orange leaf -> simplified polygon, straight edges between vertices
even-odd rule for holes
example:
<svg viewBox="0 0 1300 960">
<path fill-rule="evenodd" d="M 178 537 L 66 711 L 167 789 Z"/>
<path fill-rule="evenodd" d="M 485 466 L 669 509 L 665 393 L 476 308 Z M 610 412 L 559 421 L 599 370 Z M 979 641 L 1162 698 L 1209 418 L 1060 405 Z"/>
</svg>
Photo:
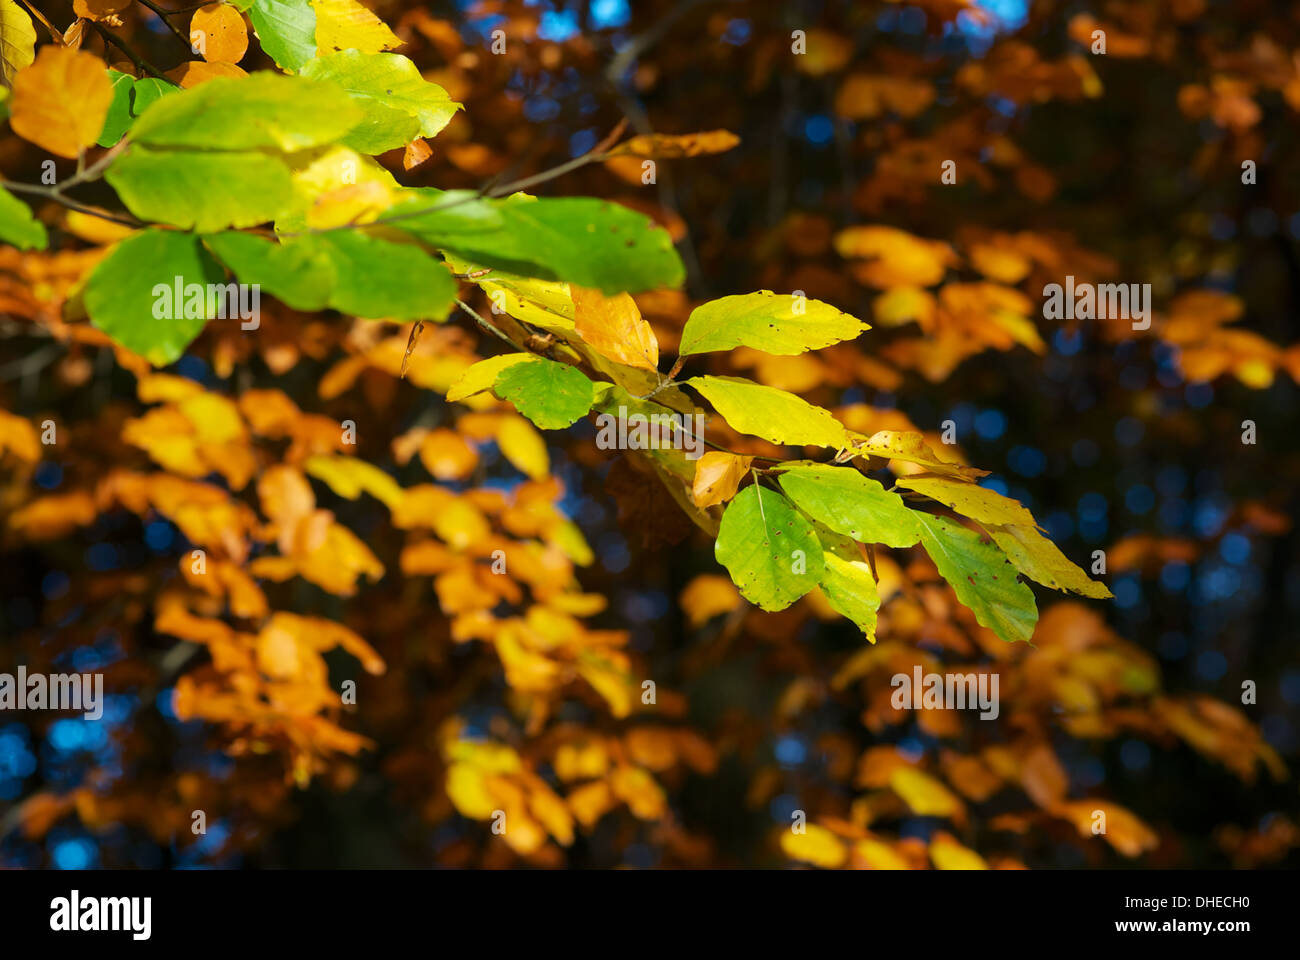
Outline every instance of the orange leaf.
<svg viewBox="0 0 1300 960">
<path fill-rule="evenodd" d="M 132 0 L 74 0 L 73 9 L 76 16 L 94 21 L 101 21 L 119 13 L 131 4 Z"/>
<path fill-rule="evenodd" d="M 234 64 L 221 61 L 210 62 L 200 61 L 190 61 L 182 64 L 172 70 L 166 71 L 165 75 L 183 88 L 188 89 L 218 77 L 240 77 L 247 76 L 246 72 Z"/>
<path fill-rule="evenodd" d="M 196 51 L 210 62 L 238 63 L 246 53 L 248 46 L 247 28 L 241 14 L 233 7 L 224 3 L 213 3 L 199 8 L 192 16 L 189 37 Z"/>
<path fill-rule="evenodd" d="M 47 46 L 41 49 L 33 64 L 15 75 L 12 92 L 11 123 L 14 131 L 27 140 L 58 156 L 74 158 L 94 143 L 101 133 L 108 108 L 113 98 L 113 90 L 102 61 L 93 55 L 65 47 Z"/>
<path fill-rule="evenodd" d="M 403 158 L 403 169 L 409 171 L 419 166 L 428 160 L 432 155 L 432 149 L 426 140 L 421 137 L 417 137 L 406 145 Z"/>
<path fill-rule="evenodd" d="M 692 491 L 692 498 L 698 507 L 704 508 L 727 501 L 735 495 L 739 484 L 749 469 L 753 460 L 752 456 L 739 456 L 724 452 L 710 451 L 702 456 L 697 462 Z"/>
<path fill-rule="evenodd" d="M 621 156 L 628 155 L 645 158 L 679 158 L 721 153 L 732 149 L 740 143 L 740 138 L 728 130 L 718 129 L 709 131 L 678 135 L 653 134 L 633 137 L 609 151 L 609 156 Z"/>
<path fill-rule="evenodd" d="M 608 298 L 598 291 L 572 287 L 570 291 L 575 307 L 575 326 L 579 335 L 600 354 L 619 363 L 634 367 L 653 371 L 657 370 L 659 355 L 657 339 L 648 322 L 643 319 L 635 302 L 627 293 L 620 293 Z"/>
</svg>

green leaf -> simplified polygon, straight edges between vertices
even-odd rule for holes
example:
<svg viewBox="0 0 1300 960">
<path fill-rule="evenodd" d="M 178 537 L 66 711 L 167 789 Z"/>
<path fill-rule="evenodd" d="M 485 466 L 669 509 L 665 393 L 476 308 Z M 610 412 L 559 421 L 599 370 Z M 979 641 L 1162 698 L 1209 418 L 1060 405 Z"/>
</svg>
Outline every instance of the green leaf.
<svg viewBox="0 0 1300 960">
<path fill-rule="evenodd" d="M 293 309 L 305 311 L 322 310 L 328 305 L 335 281 L 333 262 L 323 250 L 314 244 L 279 243 L 247 233 L 226 232 L 205 237 L 204 244 L 242 283 L 255 284 Z"/>
<path fill-rule="evenodd" d="M 248 14 L 263 50 L 281 68 L 290 71 L 297 71 L 317 54 L 315 38 L 316 14 L 309 0 L 254 0 Z"/>
<path fill-rule="evenodd" d="M 921 537 L 914 511 L 909 509 L 898 495 L 888 491 L 878 482 L 864 475 L 854 468 L 804 462 L 796 462 L 780 466 L 779 483 L 787 495 L 805 512 L 834 531 L 865 543 L 879 543 L 898 548 L 914 545 Z"/>
<path fill-rule="evenodd" d="M 492 200 L 481 197 L 476 191 L 466 190 L 443 191 L 432 188 L 417 188 L 403 191 L 402 197 L 410 198 L 396 204 L 385 213 L 385 219 L 433 246 L 444 246 L 439 240 L 452 236 L 498 232 L 504 228 L 505 221 L 497 206 Z M 474 263 L 474 268 L 482 268 L 482 264 Z"/>
<path fill-rule="evenodd" d="M 992 630 L 1005 642 L 1030 641 L 1038 615 L 1032 590 L 1019 580 L 1015 568 L 1004 553 L 989 539 L 950 520 L 916 510 L 914 514 L 921 528 L 921 541 L 943 578 L 952 585 L 960 602 L 973 611 L 979 623 Z"/>
<path fill-rule="evenodd" d="M 362 119 L 362 111 L 343 90 L 334 85 L 262 71 L 243 77 L 220 77 L 158 100 L 142 113 L 131 131 L 134 142 L 157 147 L 179 147 L 229 151 L 264 149 L 295 151 L 338 141 Z"/>
<path fill-rule="evenodd" d="M 820 586 L 832 608 L 856 624 L 870 642 L 874 643 L 878 612 L 880 601 L 876 582 L 866 562 L 843 560 L 832 552 L 827 551 L 824 555 L 824 569 Z"/>
<path fill-rule="evenodd" d="M 196 236 L 174 231 L 149 229 L 126 238 L 96 267 L 88 279 L 83 298 L 92 323 L 120 345 L 143 356 L 156 366 L 175 361 L 203 328 L 215 309 L 215 296 L 209 286 L 201 316 L 186 316 L 185 304 L 171 303 L 176 277 L 184 284 L 220 284 L 225 279 L 221 267 L 203 248 Z"/>
<path fill-rule="evenodd" d="M 138 117 L 143 114 L 145 110 L 162 97 L 180 92 L 180 88 L 166 81 L 153 77 L 147 77 L 135 80 L 132 91 L 131 112 L 133 117 Z"/>
<path fill-rule="evenodd" d="M 0 188 L 0 241 L 11 244 L 21 250 L 44 249 L 48 246 L 48 237 L 44 225 L 36 219 L 30 207 L 15 197 L 7 190 Z"/>
<path fill-rule="evenodd" d="M 165 81 L 150 77 L 138 79 L 109 68 L 108 72 L 114 96 L 106 116 L 103 131 L 96 143 L 106 147 L 115 145 L 131 127 L 135 119 L 157 100 L 169 94 L 177 92 L 179 88 Z"/>
<path fill-rule="evenodd" d="M 715 545 L 715 557 L 729 572 L 733 581 L 746 599 L 769 612 L 786 608 L 811 590 L 822 578 L 824 565 L 822 547 L 811 525 L 782 494 L 751 484 L 741 491 L 728 505 L 723 515 Z"/>
<path fill-rule="evenodd" d="M 407 57 L 391 53 L 364 53 L 358 50 L 346 50 L 308 61 L 302 71 L 301 76 L 337 84 L 347 91 L 363 111 L 363 120 L 347 134 L 344 144 L 364 153 L 376 154 L 403 146 L 418 136 L 432 137 L 443 129 L 461 105 L 453 101 L 442 87 L 424 80 L 416 66 Z"/>
<path fill-rule="evenodd" d="M 735 377 L 699 376 L 683 381 L 703 395 L 735 430 L 764 438 L 774 443 L 797 446 L 816 445 L 841 449 L 849 445 L 847 430 L 826 410 L 811 404 L 788 392 Z"/>
<path fill-rule="evenodd" d="M 130 211 L 139 218 L 203 232 L 251 226 L 277 219 L 293 203 L 293 184 L 288 168 L 279 158 L 255 151 L 211 153 L 179 150 L 153 150 L 136 144 L 115 160 L 104 176 Z M 164 104 L 180 97 L 169 97 L 159 103 Z"/>
<path fill-rule="evenodd" d="M 106 115 L 103 129 L 97 141 L 98 146 L 110 147 L 116 144 L 130 126 L 132 121 L 131 108 L 131 96 L 135 78 L 129 75 L 109 68 L 107 72 L 112 86 L 113 96 Z"/>
<path fill-rule="evenodd" d="M 764 290 L 746 295 L 728 296 L 702 304 L 691 313 L 682 332 L 679 355 L 683 356 L 730 349 L 743 345 L 774 355 L 794 355 L 856 337 L 869 326 L 854 317 L 820 301 L 774 293 Z"/>
<path fill-rule="evenodd" d="M 493 389 L 497 396 L 513 403 L 521 414 L 543 429 L 561 429 L 569 426 L 589 411 L 595 398 L 595 386 L 582 372 L 569 365 L 541 358 L 539 362 L 518 363 L 506 367 L 498 374 Z"/>
<path fill-rule="evenodd" d="M 404 320 L 424 319 L 443 320 L 455 300 L 456 284 L 445 266 L 418 246 L 379 239 L 354 229 L 339 229 L 307 237 L 296 243 L 323 252 L 334 266 L 335 285 L 329 299 L 329 307 L 359 317 Z"/>
<path fill-rule="evenodd" d="M 482 265 L 524 276 L 563 281 L 609 293 L 643 291 L 665 286 L 680 286 L 685 271 L 667 232 L 643 216 L 611 202 L 589 198 L 534 198 L 517 195 L 489 203 L 501 218 L 499 227 L 488 229 L 484 218 L 468 212 L 461 218 L 440 217 L 436 220 L 411 219 L 394 224 L 433 246 Z"/>
</svg>

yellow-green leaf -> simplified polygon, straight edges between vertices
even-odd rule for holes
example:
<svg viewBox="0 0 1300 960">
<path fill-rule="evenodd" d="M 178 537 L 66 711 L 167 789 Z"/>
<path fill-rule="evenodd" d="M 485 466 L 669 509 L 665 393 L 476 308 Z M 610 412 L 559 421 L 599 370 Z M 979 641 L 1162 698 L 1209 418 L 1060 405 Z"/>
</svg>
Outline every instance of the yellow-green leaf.
<svg viewBox="0 0 1300 960">
<path fill-rule="evenodd" d="M 691 313 L 683 330 L 679 350 L 681 356 L 731 349 L 743 345 L 774 355 L 794 355 L 842 341 L 856 338 L 868 325 L 828 304 L 799 295 L 785 295 L 763 290 L 754 293 L 725 297 L 702 304 Z"/>
<path fill-rule="evenodd" d="M 842 449 L 850 442 L 847 430 L 827 411 L 785 391 L 736 377 L 698 376 L 684 382 L 703 395 L 734 430 L 764 438 L 774 443 L 798 446 L 813 445 Z"/>
<path fill-rule="evenodd" d="M 540 358 L 524 353 L 513 353 L 491 357 L 473 364 L 452 385 L 446 396 L 449 402 L 460 401 L 479 393 L 491 389 L 500 373 L 512 365 L 523 362 L 537 362 Z"/>
<path fill-rule="evenodd" d="M 878 610 L 880 603 L 876 581 L 872 576 L 868 564 L 861 561 L 850 561 L 842 559 L 830 550 L 825 550 L 824 555 L 824 569 L 820 586 L 832 608 L 856 624 L 863 632 L 869 642 L 874 643 Z"/>
<path fill-rule="evenodd" d="M 942 576 L 953 588 L 959 601 L 974 612 L 977 621 L 1007 642 L 1030 641 L 1038 615 L 1033 593 L 1028 586 L 1019 581 L 1016 570 L 1001 550 L 989 539 L 952 521 L 915 510 L 915 516 L 921 527 L 922 543 Z"/>
</svg>

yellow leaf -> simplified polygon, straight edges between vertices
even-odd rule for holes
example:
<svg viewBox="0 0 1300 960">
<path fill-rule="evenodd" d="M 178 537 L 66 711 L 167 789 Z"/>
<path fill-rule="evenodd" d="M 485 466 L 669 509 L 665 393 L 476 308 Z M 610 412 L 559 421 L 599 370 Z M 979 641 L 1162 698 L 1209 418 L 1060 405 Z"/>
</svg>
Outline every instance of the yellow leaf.
<svg viewBox="0 0 1300 960">
<path fill-rule="evenodd" d="M 247 435 L 247 430 L 234 402 L 225 397 L 212 393 L 200 392 L 179 400 L 177 407 L 183 416 L 193 425 L 196 435 L 201 443 L 220 444 L 244 440 Z"/>
<path fill-rule="evenodd" d="M 657 369 L 659 356 L 657 339 L 648 322 L 643 319 L 639 309 L 630 295 L 622 292 L 608 297 L 599 292 L 574 286 L 569 290 L 575 306 L 575 327 L 582 339 L 603 356 L 613 361 L 634 367 L 653 371 Z"/>
<path fill-rule="evenodd" d="M 716 615 L 734 610 L 741 604 L 741 596 L 729 577 L 716 574 L 702 574 L 695 577 L 681 592 L 679 600 L 691 626 L 698 627 Z"/>
<path fill-rule="evenodd" d="M 667 811 L 667 800 L 661 787 L 649 773 L 641 768 L 629 765 L 617 768 L 610 776 L 609 782 L 614 795 L 624 802 L 635 816 L 643 820 L 656 820 L 662 818 Z"/>
<path fill-rule="evenodd" d="M 363 491 L 369 493 L 392 509 L 403 499 L 403 491 L 399 484 L 390 476 L 378 467 L 354 457 L 340 456 L 311 456 L 303 464 L 305 471 L 326 483 L 336 494 L 351 500 L 357 499 Z"/>
<path fill-rule="evenodd" d="M 497 435 L 497 441 L 501 452 L 511 464 L 534 480 L 543 480 L 548 476 L 550 468 L 548 452 L 544 438 L 526 419 L 516 416 L 506 416 L 501 422 Z"/>
<path fill-rule="evenodd" d="M 477 543 L 483 542 L 490 535 L 490 526 L 483 514 L 466 499 L 456 499 L 448 503 L 434 519 L 433 526 L 437 535 L 449 545 L 459 550 L 464 550 Z"/>
<path fill-rule="evenodd" d="M 6 88 L 12 86 L 16 74 L 34 61 L 36 34 L 31 18 L 15 0 L 0 0 L 0 78 Z"/>
<path fill-rule="evenodd" d="M 138 379 L 137 392 L 140 401 L 146 403 L 172 402 L 203 394 L 203 387 L 192 379 L 170 374 L 152 373 Z"/>
<path fill-rule="evenodd" d="M 133 232 L 133 228 L 106 220 L 100 217 L 74 210 L 64 210 L 63 230 L 72 234 L 94 245 L 105 246 L 116 242 L 128 236 Z"/>
<path fill-rule="evenodd" d="M 1111 802 L 1086 799 L 1061 803 L 1052 812 L 1073 824 L 1081 837 L 1089 838 L 1101 834 L 1122 855 L 1133 858 L 1159 845 L 1158 837 L 1148 826 L 1127 809 Z"/>
<path fill-rule="evenodd" d="M 524 353 L 514 353 L 495 356 L 478 362 L 465 371 L 452 385 L 445 398 L 450 402 L 460 401 L 491 388 L 502 371 L 515 364 L 536 359 L 532 355 Z"/>
<path fill-rule="evenodd" d="M 567 802 L 575 817 L 585 827 L 589 829 L 606 813 L 614 806 L 614 799 L 608 783 L 604 780 L 597 780 L 579 787 L 568 794 Z"/>
<path fill-rule="evenodd" d="M 378 180 L 370 180 L 362 183 L 348 184 L 318 196 L 307 214 L 308 225 L 314 229 L 327 229 L 352 224 L 368 223 L 393 203 L 393 194 L 388 185 Z"/>
<path fill-rule="evenodd" d="M 11 124 L 15 132 L 27 140 L 58 156 L 74 158 L 95 142 L 101 133 L 108 108 L 113 98 L 113 90 L 103 63 L 98 57 L 66 47 L 45 46 L 31 65 L 20 71 L 14 78 L 11 111 Z"/>
<path fill-rule="evenodd" d="M 875 839 L 867 838 L 856 842 L 853 849 L 856 862 L 870 869 L 897 870 L 909 869 L 910 865 L 908 860 L 886 843 Z"/>
<path fill-rule="evenodd" d="M 879 324 L 886 327 L 898 327 L 914 321 L 925 331 L 929 332 L 933 326 L 937 306 L 934 296 L 921 288 L 909 286 L 899 286 L 891 289 L 877 297 L 873 303 L 874 317 Z"/>
<path fill-rule="evenodd" d="M 618 669 L 612 664 L 600 657 L 593 656 L 578 664 L 577 671 L 606 701 L 613 716 L 620 718 L 628 716 L 631 711 L 633 690 L 630 678 L 625 672 Z"/>
<path fill-rule="evenodd" d="M 355 0 L 310 0 L 316 14 L 316 39 L 318 56 L 324 56 L 332 52 L 350 49 L 357 49 L 364 53 L 376 53 L 400 46 L 402 42 L 373 12 Z"/>
<path fill-rule="evenodd" d="M 697 462 L 692 491 L 692 498 L 698 507 L 704 508 L 727 501 L 735 495 L 739 484 L 746 474 L 753 460 L 752 456 L 740 456 L 724 452 L 710 451 L 702 456 Z"/>
<path fill-rule="evenodd" d="M 483 769 L 468 763 L 454 763 L 447 769 L 445 788 L 448 797 L 459 812 L 467 818 L 477 820 L 486 820 L 492 817 L 496 804 L 487 788 L 485 773 Z"/>
<path fill-rule="evenodd" d="M 867 258 L 870 262 L 855 266 L 855 274 L 864 284 L 883 289 L 899 286 L 933 286 L 942 280 L 948 267 L 958 264 L 958 258 L 946 243 L 924 239 L 891 227 L 869 225 L 849 228 L 834 236 L 835 250 L 844 258 Z"/>
<path fill-rule="evenodd" d="M 988 244 L 977 244 L 971 247 L 969 254 L 972 266 L 987 277 L 1000 283 L 1015 284 L 1021 281 L 1031 270 L 1031 261 L 1017 250 Z"/>
<path fill-rule="evenodd" d="M 947 833 L 940 832 L 932 839 L 929 850 L 930 856 L 936 868 L 942 870 L 988 870 L 988 864 L 976 853 L 958 842 Z"/>
<path fill-rule="evenodd" d="M 9 527 L 26 537 L 35 540 L 50 539 L 65 536 L 78 527 L 93 523 L 98 512 L 90 495 L 81 490 L 66 494 L 52 494 L 34 500 L 11 514 L 8 519 Z"/>
<path fill-rule="evenodd" d="M 439 428 L 428 433 L 421 443 L 419 451 L 421 461 L 435 478 L 441 480 L 463 480 L 471 474 L 478 462 L 478 456 L 474 449 L 455 431 L 444 428 Z"/>
<path fill-rule="evenodd" d="M 234 7 L 224 3 L 211 3 L 196 10 L 191 18 L 190 35 L 191 43 L 208 62 L 238 63 L 246 53 L 248 46 L 247 28 L 242 16 Z"/>
<path fill-rule="evenodd" d="M 913 767 L 896 767 L 891 773 L 889 783 L 891 788 L 917 816 L 961 817 L 964 811 L 962 801 L 937 779 Z"/>
<path fill-rule="evenodd" d="M 839 867 L 847 858 L 847 851 L 842 841 L 828 829 L 814 824 L 805 824 L 803 833 L 795 833 L 791 831 L 782 831 L 780 843 L 783 852 L 793 859 L 801 860 L 823 868 L 832 869 Z"/>
<path fill-rule="evenodd" d="M 916 491 L 941 503 L 958 513 L 980 523 L 997 525 L 1016 524 L 1034 528 L 1036 523 L 1031 513 L 1019 503 L 992 490 L 972 483 L 945 477 L 912 476 L 897 479 L 897 485 Z"/>
<path fill-rule="evenodd" d="M 880 430 L 868 438 L 855 437 L 854 451 L 860 456 L 872 456 L 922 465 L 937 473 L 958 476 L 971 480 L 988 475 L 986 471 L 943 460 L 930 448 L 920 432 L 908 431 Z"/>
<path fill-rule="evenodd" d="M 704 395 L 732 428 L 740 432 L 762 437 L 774 443 L 799 446 L 815 445 L 841 449 L 849 444 L 848 431 L 827 411 L 785 391 L 758 384 L 742 378 L 714 376 L 696 376 L 684 382 Z"/>
<path fill-rule="evenodd" d="M 989 526 L 988 531 L 994 540 L 1023 574 L 1036 582 L 1055 589 L 1063 590 L 1098 599 L 1110 598 L 1114 595 L 1104 584 L 1090 579 L 1084 571 L 1069 560 L 1053 542 L 1042 535 L 1034 527 L 1021 525 Z"/>
<path fill-rule="evenodd" d="M 563 800 L 547 787 L 540 784 L 529 792 L 528 805 L 529 811 L 559 843 L 565 846 L 571 845 L 574 838 L 573 817 Z"/>
<path fill-rule="evenodd" d="M 29 463 L 39 462 L 41 458 L 41 446 L 36 429 L 28 420 L 0 409 L 0 456 L 7 450 L 20 459 Z"/>
</svg>

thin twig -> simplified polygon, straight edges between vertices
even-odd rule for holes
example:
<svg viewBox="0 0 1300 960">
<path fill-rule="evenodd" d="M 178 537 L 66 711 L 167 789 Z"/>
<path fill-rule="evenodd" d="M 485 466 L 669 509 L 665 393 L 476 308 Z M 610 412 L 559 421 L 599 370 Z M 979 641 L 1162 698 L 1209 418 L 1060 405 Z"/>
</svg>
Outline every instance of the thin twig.
<svg viewBox="0 0 1300 960">
<path fill-rule="evenodd" d="M 499 329 L 484 318 L 466 303 L 457 298 L 456 303 L 467 313 L 476 320 L 480 327 L 496 336 L 512 346 L 517 350 L 527 352 Z"/>
<path fill-rule="evenodd" d="M 106 44 L 111 44 L 129 58 L 137 69 L 169 83 L 175 84 L 160 71 L 133 51 L 119 38 L 105 28 L 98 22 L 90 21 L 91 25 L 100 35 Z"/>
<path fill-rule="evenodd" d="M 169 30 L 193 53 L 193 48 L 190 40 L 166 18 L 181 11 L 165 11 L 150 0 L 140 0 L 140 2 L 154 12 Z"/>
<path fill-rule="evenodd" d="M 143 222 L 133 218 L 111 213 L 82 203 L 64 195 L 55 189 L 38 185 L 18 183 L 0 180 L 0 185 L 13 192 L 24 193 L 41 196 L 55 201 L 73 210 L 126 226 L 136 228 L 146 226 Z"/>
</svg>

